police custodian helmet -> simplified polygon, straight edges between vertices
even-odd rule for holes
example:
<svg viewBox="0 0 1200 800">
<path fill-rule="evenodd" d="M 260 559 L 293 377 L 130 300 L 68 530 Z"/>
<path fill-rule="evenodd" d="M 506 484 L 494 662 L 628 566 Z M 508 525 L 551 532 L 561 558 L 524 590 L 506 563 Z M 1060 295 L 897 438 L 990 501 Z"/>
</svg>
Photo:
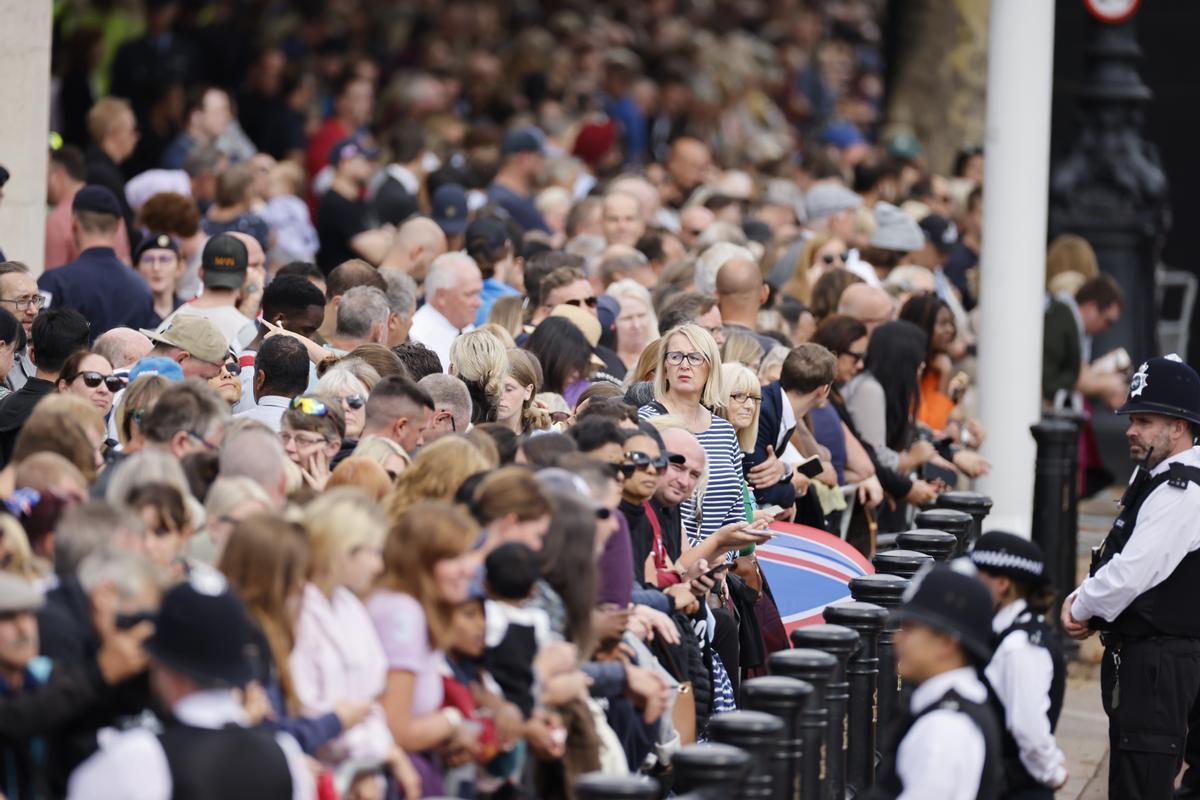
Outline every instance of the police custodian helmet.
<svg viewBox="0 0 1200 800">
<path fill-rule="evenodd" d="M 1116 413 L 1121 415 L 1140 414 L 1156 414 L 1179 418 L 1200 426 L 1200 375 L 1175 354 L 1153 358 L 1143 363 L 1131 378 L 1129 394 L 1125 403 Z"/>
</svg>

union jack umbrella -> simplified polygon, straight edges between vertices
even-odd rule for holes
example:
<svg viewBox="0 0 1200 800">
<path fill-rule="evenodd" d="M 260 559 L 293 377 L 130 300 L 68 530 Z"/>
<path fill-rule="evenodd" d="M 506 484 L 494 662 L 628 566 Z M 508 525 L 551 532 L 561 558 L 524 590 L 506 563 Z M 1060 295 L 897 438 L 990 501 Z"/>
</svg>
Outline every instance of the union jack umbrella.
<svg viewBox="0 0 1200 800">
<path fill-rule="evenodd" d="M 815 528 L 790 523 L 774 522 L 769 529 L 779 535 L 757 548 L 759 562 L 768 581 L 781 617 L 788 632 L 796 628 L 822 622 L 822 612 L 826 605 L 850 600 L 849 582 L 852 578 L 875 573 L 868 560 L 851 545 L 837 537 Z"/>
</svg>

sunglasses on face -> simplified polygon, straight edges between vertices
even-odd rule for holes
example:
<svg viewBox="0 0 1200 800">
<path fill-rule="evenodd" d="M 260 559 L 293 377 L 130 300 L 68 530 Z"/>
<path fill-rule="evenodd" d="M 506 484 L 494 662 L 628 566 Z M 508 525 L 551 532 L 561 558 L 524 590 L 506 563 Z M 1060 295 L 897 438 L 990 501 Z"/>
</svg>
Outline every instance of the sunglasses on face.
<svg viewBox="0 0 1200 800">
<path fill-rule="evenodd" d="M 656 458 L 652 458 L 648 454 L 638 451 L 631 451 L 623 454 L 625 462 L 620 465 L 623 471 L 631 467 L 635 470 L 645 470 L 652 467 L 656 470 L 660 471 L 666 468 L 669 462 L 668 458 L 665 454 L 661 454 Z"/>
<path fill-rule="evenodd" d="M 343 401 L 350 409 L 355 410 L 361 409 L 366 404 L 364 399 L 361 395 L 355 394 L 342 398 Z"/>
<path fill-rule="evenodd" d="M 844 263 L 849 259 L 849 252 L 844 252 L 840 254 L 827 254 L 822 256 L 822 259 L 825 264 L 830 265 L 836 261 L 840 261 Z"/>
<path fill-rule="evenodd" d="M 679 366 L 686 360 L 689 365 L 694 366 L 699 366 L 707 361 L 703 353 L 695 352 L 690 352 L 686 353 L 678 351 L 671 351 L 666 353 L 665 360 L 668 365 Z"/>
<path fill-rule="evenodd" d="M 597 520 L 602 521 L 608 520 L 612 514 L 611 510 L 607 508 L 602 507 L 596 509 L 595 514 Z"/>
<path fill-rule="evenodd" d="M 240 365 L 237 359 L 231 359 L 223 363 L 223 369 L 231 375 L 239 375 L 241 370 Z"/>
<path fill-rule="evenodd" d="M 566 300 L 563 304 L 581 307 L 585 305 L 590 308 L 596 308 L 598 301 L 596 296 L 590 296 L 585 298 Z"/>
<path fill-rule="evenodd" d="M 329 407 L 323 402 L 313 397 L 297 396 L 291 403 L 290 408 L 309 416 L 324 417 L 330 413 Z"/>
<path fill-rule="evenodd" d="M 110 392 L 115 394 L 125 386 L 125 379 L 115 375 L 104 375 L 98 372 L 92 371 L 79 372 L 76 377 L 82 379 L 86 387 L 91 388 L 97 388 L 103 383 Z"/>
</svg>

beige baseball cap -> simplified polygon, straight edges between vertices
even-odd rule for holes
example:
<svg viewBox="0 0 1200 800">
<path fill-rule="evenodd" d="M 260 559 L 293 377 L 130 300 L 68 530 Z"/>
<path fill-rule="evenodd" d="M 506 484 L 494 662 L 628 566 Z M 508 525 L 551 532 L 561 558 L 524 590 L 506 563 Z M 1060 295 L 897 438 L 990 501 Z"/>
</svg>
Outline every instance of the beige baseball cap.
<svg viewBox="0 0 1200 800">
<path fill-rule="evenodd" d="M 177 314 L 157 331 L 141 329 L 141 333 L 157 343 L 161 343 L 184 350 L 191 356 L 199 360 L 218 365 L 223 362 L 228 352 L 228 344 L 219 329 L 209 319 L 193 314 Z"/>
<path fill-rule="evenodd" d="M 602 330 L 601 325 L 597 317 L 586 309 L 578 306 L 567 304 L 561 304 L 553 308 L 550 316 L 564 318 L 573 324 L 582 332 L 594 351 L 600 341 Z M 591 359 L 593 365 L 601 367 L 605 366 L 604 362 L 593 352 Z"/>
</svg>

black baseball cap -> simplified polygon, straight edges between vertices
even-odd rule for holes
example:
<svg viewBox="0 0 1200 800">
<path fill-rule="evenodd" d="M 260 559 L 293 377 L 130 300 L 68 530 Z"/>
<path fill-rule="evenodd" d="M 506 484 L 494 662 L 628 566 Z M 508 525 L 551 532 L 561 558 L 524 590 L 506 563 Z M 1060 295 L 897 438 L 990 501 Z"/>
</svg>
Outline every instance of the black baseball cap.
<svg viewBox="0 0 1200 800">
<path fill-rule="evenodd" d="M 86 185 L 77 192 L 72 202 L 72 210 L 76 212 L 89 212 L 103 214 L 118 217 L 122 215 L 121 207 L 117 198 L 108 188 L 98 185 Z"/>
<path fill-rule="evenodd" d="M 133 255 L 133 261 L 135 265 L 139 262 L 141 257 L 146 251 L 154 249 L 168 250 L 179 256 L 179 247 L 177 242 L 168 234 L 161 234 L 147 236 L 142 239 Z"/>
<path fill-rule="evenodd" d="M 248 264 L 248 253 L 244 243 L 230 234 L 223 233 L 210 238 L 206 244 L 202 253 L 201 266 L 204 272 L 203 281 L 205 287 L 218 288 L 240 289 L 244 283 Z"/>
<path fill-rule="evenodd" d="M 493 217 L 482 217 L 473 221 L 466 227 L 465 246 L 468 255 L 477 259 L 483 256 L 489 257 L 498 251 L 511 241 L 506 225 L 500 220 Z"/>
<path fill-rule="evenodd" d="M 539 129 L 532 127 L 511 129 L 505 133 L 502 143 L 502 156 L 508 156 L 525 152 L 545 153 L 544 136 Z"/>
<path fill-rule="evenodd" d="M 954 223 L 945 217 L 938 214 L 928 214 L 917 223 L 928 241 L 934 244 L 939 253 L 947 253 L 958 240 L 957 228 Z"/>
<path fill-rule="evenodd" d="M 454 183 L 440 185 L 434 192 L 431 199 L 433 219 L 447 236 L 453 236 L 461 233 L 468 227 L 468 209 L 467 194 L 464 186 Z"/>
</svg>

